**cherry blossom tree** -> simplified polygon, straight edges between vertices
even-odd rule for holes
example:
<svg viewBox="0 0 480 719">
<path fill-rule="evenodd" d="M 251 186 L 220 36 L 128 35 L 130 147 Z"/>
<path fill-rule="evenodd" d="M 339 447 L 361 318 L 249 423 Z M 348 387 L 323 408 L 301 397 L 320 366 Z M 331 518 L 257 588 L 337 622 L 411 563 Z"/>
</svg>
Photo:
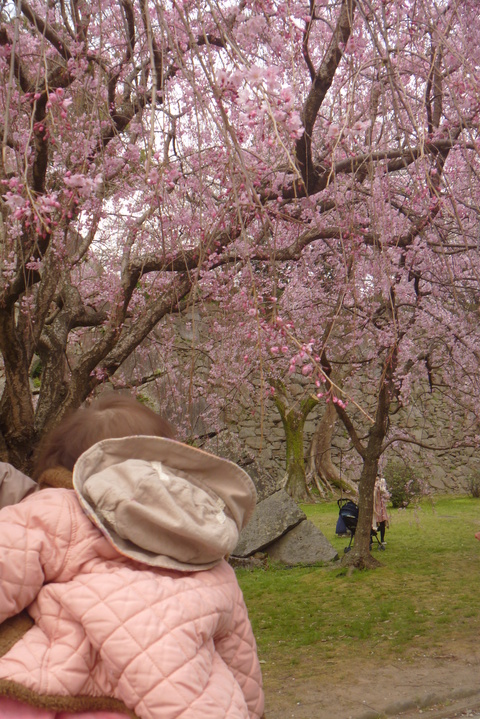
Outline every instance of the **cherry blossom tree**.
<svg viewBox="0 0 480 719">
<path fill-rule="evenodd" d="M 265 401 L 276 402 L 287 432 L 301 425 L 313 405 L 327 400 L 347 430 L 363 466 L 359 487 L 360 516 L 352 562 L 367 563 L 375 476 L 385 447 L 410 436 L 394 423 L 394 413 L 407 404 L 416 382 L 424 381 L 453 400 L 460 398 L 475 417 L 478 357 L 474 331 L 478 300 L 478 184 L 479 61 L 476 40 L 479 22 L 476 0 L 242 0 L 227 2 L 200 0 L 32 0 L 0 3 L 0 69 L 2 84 L 0 347 L 5 378 L 0 406 L 2 457 L 28 468 L 31 451 L 44 432 L 106 383 L 121 386 L 123 368 L 144 344 L 163 336 L 165 363 L 153 372 L 167 373 L 172 339 L 169 322 L 173 314 L 217 306 L 216 333 L 225 340 L 207 347 L 213 380 L 224 379 L 228 392 L 256 372 L 264 383 Z M 308 379 L 303 407 L 289 399 L 289 379 L 297 374 Z M 288 441 L 292 483 L 299 486 L 298 443 L 295 431 Z M 189 387 L 208 386 L 192 375 Z"/>
</svg>

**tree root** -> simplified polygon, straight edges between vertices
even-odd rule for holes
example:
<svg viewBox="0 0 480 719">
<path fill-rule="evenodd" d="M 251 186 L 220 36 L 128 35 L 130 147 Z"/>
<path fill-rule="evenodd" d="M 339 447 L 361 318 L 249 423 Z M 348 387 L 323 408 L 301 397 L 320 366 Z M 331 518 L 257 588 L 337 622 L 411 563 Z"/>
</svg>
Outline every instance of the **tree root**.
<svg viewBox="0 0 480 719">
<path fill-rule="evenodd" d="M 341 566 L 363 570 L 370 569 L 375 569 L 384 566 L 382 563 L 370 554 L 365 556 L 355 553 L 354 549 L 343 556 L 341 562 Z"/>
</svg>

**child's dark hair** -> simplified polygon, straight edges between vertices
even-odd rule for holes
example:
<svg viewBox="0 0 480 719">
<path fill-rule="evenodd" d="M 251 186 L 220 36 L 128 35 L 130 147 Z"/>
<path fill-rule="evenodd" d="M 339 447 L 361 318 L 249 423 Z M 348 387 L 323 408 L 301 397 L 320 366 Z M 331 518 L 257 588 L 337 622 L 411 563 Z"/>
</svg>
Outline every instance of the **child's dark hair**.
<svg viewBox="0 0 480 719">
<path fill-rule="evenodd" d="M 38 478 L 45 470 L 60 466 L 72 471 L 75 463 L 82 453 L 102 439 L 141 435 L 151 435 L 173 439 L 176 435 L 170 424 L 155 412 L 139 402 L 131 396 L 108 393 L 93 402 L 87 407 L 76 410 L 68 416 L 41 441 L 35 460 L 34 478 Z"/>
</svg>

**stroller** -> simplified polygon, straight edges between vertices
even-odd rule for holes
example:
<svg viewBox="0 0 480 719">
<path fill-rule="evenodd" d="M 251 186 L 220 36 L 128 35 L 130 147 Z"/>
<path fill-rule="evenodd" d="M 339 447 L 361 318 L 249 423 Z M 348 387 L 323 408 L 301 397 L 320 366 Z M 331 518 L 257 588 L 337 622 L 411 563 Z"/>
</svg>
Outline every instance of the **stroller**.
<svg viewBox="0 0 480 719">
<path fill-rule="evenodd" d="M 347 530 L 350 534 L 350 540 L 348 546 L 344 548 L 344 554 L 351 550 L 357 525 L 359 509 L 356 503 L 346 498 L 341 498 L 336 501 L 339 508 L 339 521 L 341 519 Z M 377 541 L 378 547 L 382 552 L 385 548 L 380 541 L 377 534 L 377 531 L 372 528 L 370 538 L 370 548 L 371 550 L 374 538 Z"/>
</svg>

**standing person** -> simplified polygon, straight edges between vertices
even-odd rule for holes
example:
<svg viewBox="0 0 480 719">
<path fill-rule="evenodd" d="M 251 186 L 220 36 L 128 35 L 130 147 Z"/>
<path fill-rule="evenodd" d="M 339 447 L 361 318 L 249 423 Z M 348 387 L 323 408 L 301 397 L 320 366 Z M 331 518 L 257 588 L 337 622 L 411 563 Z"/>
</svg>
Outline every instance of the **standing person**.
<svg viewBox="0 0 480 719">
<path fill-rule="evenodd" d="M 255 506 L 256 492 L 250 477 L 235 464 L 174 440 L 171 426 L 149 409 L 129 397 L 110 395 L 72 414 L 46 438 L 37 457 L 36 475 L 42 490 L 0 511 L 0 667 L 0 717 L 20 719 L 120 719 L 126 715 L 143 719 L 259 719 L 263 712 L 262 679 L 252 630 L 236 575 L 224 557 L 232 551 Z M 25 616 L 18 626 L 12 618 L 27 607 L 32 626 L 25 632 Z"/>
<path fill-rule="evenodd" d="M 380 533 L 380 541 L 383 547 L 385 544 L 385 535 L 386 529 L 389 525 L 389 519 L 386 504 L 390 497 L 386 484 L 385 478 L 378 476 L 375 483 L 374 494 L 373 528 Z"/>
</svg>

